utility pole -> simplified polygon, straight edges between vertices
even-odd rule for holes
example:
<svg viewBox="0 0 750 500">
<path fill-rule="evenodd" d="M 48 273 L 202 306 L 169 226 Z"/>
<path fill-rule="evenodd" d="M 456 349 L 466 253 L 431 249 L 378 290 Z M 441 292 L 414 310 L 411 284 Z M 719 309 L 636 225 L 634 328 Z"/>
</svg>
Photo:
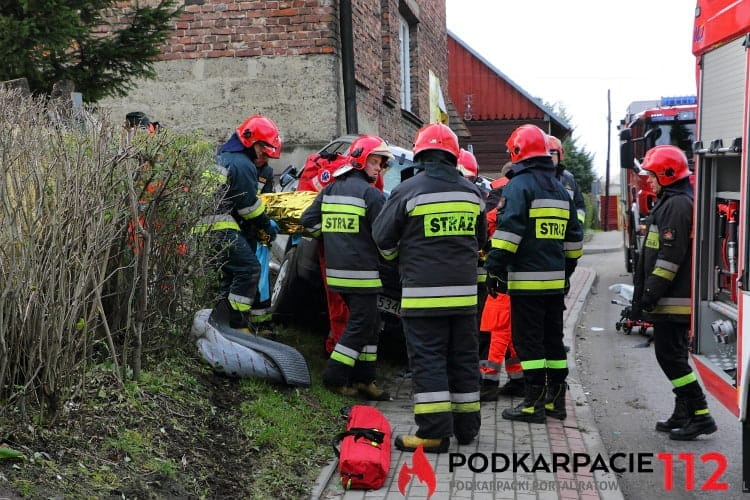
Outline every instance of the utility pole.
<svg viewBox="0 0 750 500">
<path fill-rule="evenodd" d="M 607 106 L 608 110 L 607 119 L 607 154 L 606 163 L 605 186 L 604 215 L 604 230 L 609 231 L 609 196 L 610 174 L 610 161 L 611 139 L 611 102 L 610 95 L 611 89 L 608 89 L 607 94 Z"/>
</svg>

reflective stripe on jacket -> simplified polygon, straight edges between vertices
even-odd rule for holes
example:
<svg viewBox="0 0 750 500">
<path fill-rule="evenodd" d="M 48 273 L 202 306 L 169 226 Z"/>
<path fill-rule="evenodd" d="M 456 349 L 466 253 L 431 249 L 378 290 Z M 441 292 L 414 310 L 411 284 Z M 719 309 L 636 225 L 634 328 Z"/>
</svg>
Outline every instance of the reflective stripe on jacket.
<svg viewBox="0 0 750 500">
<path fill-rule="evenodd" d="M 491 239 L 492 249 L 487 257 L 486 266 L 491 275 L 500 276 L 507 270 L 508 294 L 551 294 L 564 293 L 566 259 L 578 259 L 582 253 L 583 229 L 576 213 L 572 199 L 564 187 L 555 177 L 555 171 L 551 159 L 544 157 L 532 158 L 513 167 L 511 181 L 503 188 L 502 197 L 498 204 L 497 227 Z"/>
<path fill-rule="evenodd" d="M 253 224 L 262 229 L 269 224 L 263 201 L 258 196 L 258 187 L 256 166 L 244 152 L 224 152 L 217 157 L 217 164 L 205 171 L 202 178 L 214 186 L 213 192 L 219 199 L 215 213 L 201 218 L 193 231 L 202 232 L 213 230 L 243 230 L 244 224 Z"/>
<path fill-rule="evenodd" d="M 476 313 L 477 304 L 477 251 L 487 241 L 484 198 L 477 186 L 462 177 L 453 165 L 440 163 L 420 163 L 425 170 L 395 187 L 373 228 L 373 237 L 385 259 L 398 260 L 403 289 L 401 312 L 403 316 L 429 316 Z"/>
<path fill-rule="evenodd" d="M 312 235 L 323 239 L 324 245 L 327 284 L 330 289 L 341 292 L 358 293 L 376 293 L 382 291 L 382 284 L 379 273 L 381 259 L 372 237 L 372 224 L 383 207 L 384 199 L 383 193 L 368 183 L 364 173 L 354 169 L 323 189 L 302 215 L 301 221 L 306 230 Z"/>
<path fill-rule="evenodd" d="M 689 321 L 691 309 L 691 275 L 693 194 L 689 179 L 684 179 L 664 188 L 652 210 L 645 221 L 648 228 L 648 233 L 642 245 L 634 274 L 634 302 L 656 304 L 655 310 L 644 312 L 644 318 L 652 321 L 665 320 L 683 322 Z"/>
</svg>

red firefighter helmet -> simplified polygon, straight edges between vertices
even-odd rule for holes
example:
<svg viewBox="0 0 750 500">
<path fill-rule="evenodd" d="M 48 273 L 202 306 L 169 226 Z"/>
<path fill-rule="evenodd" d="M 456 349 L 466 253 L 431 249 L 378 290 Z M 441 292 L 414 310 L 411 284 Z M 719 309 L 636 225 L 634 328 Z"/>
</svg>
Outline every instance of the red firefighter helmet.
<svg viewBox="0 0 750 500">
<path fill-rule="evenodd" d="M 240 141 L 245 148 L 249 148 L 259 141 L 264 144 L 263 150 L 268 157 L 273 158 L 279 158 L 281 153 L 282 143 L 277 126 L 272 120 L 262 115 L 253 115 L 246 119 L 236 130 L 237 135 Z"/>
<path fill-rule="evenodd" d="M 668 186 L 681 179 L 689 177 L 690 173 L 686 156 L 680 148 L 670 145 L 659 145 L 649 150 L 645 156 L 641 168 L 654 174 L 661 186 Z"/>
<path fill-rule="evenodd" d="M 459 145 L 457 135 L 447 126 L 440 123 L 432 123 L 424 126 L 417 132 L 414 143 L 413 151 L 414 157 L 423 151 L 432 149 L 446 151 L 458 159 L 459 155 Z"/>
<path fill-rule="evenodd" d="M 547 136 L 539 127 L 529 124 L 519 126 L 513 131 L 506 143 L 512 162 L 517 163 L 532 157 L 550 157 L 547 146 Z"/>
<path fill-rule="evenodd" d="M 473 153 L 462 148 L 459 153 L 457 165 L 457 168 L 464 177 L 474 179 L 478 176 L 478 164 L 476 158 Z"/>
<path fill-rule="evenodd" d="M 548 134 L 547 139 L 547 146 L 550 156 L 553 152 L 557 153 L 559 162 L 562 162 L 564 158 L 564 149 L 561 141 L 556 137 Z"/>
<path fill-rule="evenodd" d="M 350 146 L 348 156 L 352 159 L 351 163 L 354 168 L 360 170 L 364 169 L 367 162 L 368 157 L 373 154 L 382 156 L 391 160 L 393 156 L 384 140 L 378 136 L 374 135 L 362 135 L 354 140 Z"/>
<path fill-rule="evenodd" d="M 386 160 L 394 158 L 384 140 L 378 136 L 374 135 L 361 135 L 352 142 L 347 153 L 347 157 L 350 161 L 345 165 L 336 170 L 333 175 L 337 177 L 353 169 L 362 170 L 366 167 L 367 159 L 372 155 L 378 155 L 384 157 Z"/>
</svg>

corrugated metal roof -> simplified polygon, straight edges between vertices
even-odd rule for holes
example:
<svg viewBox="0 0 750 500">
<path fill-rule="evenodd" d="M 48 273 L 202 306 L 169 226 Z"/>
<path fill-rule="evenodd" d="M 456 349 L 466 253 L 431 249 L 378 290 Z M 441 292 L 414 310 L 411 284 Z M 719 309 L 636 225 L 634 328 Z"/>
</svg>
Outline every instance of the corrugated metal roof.
<svg viewBox="0 0 750 500">
<path fill-rule="evenodd" d="M 531 96 L 522 88 L 472 49 L 452 32 L 448 31 L 448 63 L 449 77 L 448 92 L 460 116 L 465 120 L 512 120 L 543 119 L 546 114 L 564 129 L 573 130 L 568 123 L 537 99 Z"/>
</svg>

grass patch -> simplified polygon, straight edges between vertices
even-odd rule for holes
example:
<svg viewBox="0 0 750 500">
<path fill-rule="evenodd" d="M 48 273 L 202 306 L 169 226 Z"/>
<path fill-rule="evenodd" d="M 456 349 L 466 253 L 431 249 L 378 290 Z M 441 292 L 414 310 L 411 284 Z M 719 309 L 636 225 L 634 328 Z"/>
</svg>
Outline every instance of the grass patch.
<svg viewBox="0 0 750 500">
<path fill-rule="evenodd" d="M 0 460 L 0 474 L 9 480 L 0 485 L 0 496 L 87 498 L 115 497 L 134 498 L 307 498 L 322 468 L 333 458 L 332 439 L 346 427 L 340 410 L 357 402 L 327 391 L 320 381 L 326 358 L 323 354 L 324 335 L 297 326 L 278 327 L 279 340 L 298 349 L 305 357 L 311 372 L 312 387 L 298 388 L 251 379 L 235 379 L 216 374 L 201 359 L 191 343 L 146 361 L 139 382 L 127 381 L 124 391 L 118 386 L 110 365 L 95 366 L 87 373 L 86 384 L 66 406 L 66 415 L 51 427 L 41 427 L 15 415 L 5 415 L 3 447 L 10 459 Z M 382 363 L 382 372 L 394 371 L 387 363 Z"/>
</svg>

